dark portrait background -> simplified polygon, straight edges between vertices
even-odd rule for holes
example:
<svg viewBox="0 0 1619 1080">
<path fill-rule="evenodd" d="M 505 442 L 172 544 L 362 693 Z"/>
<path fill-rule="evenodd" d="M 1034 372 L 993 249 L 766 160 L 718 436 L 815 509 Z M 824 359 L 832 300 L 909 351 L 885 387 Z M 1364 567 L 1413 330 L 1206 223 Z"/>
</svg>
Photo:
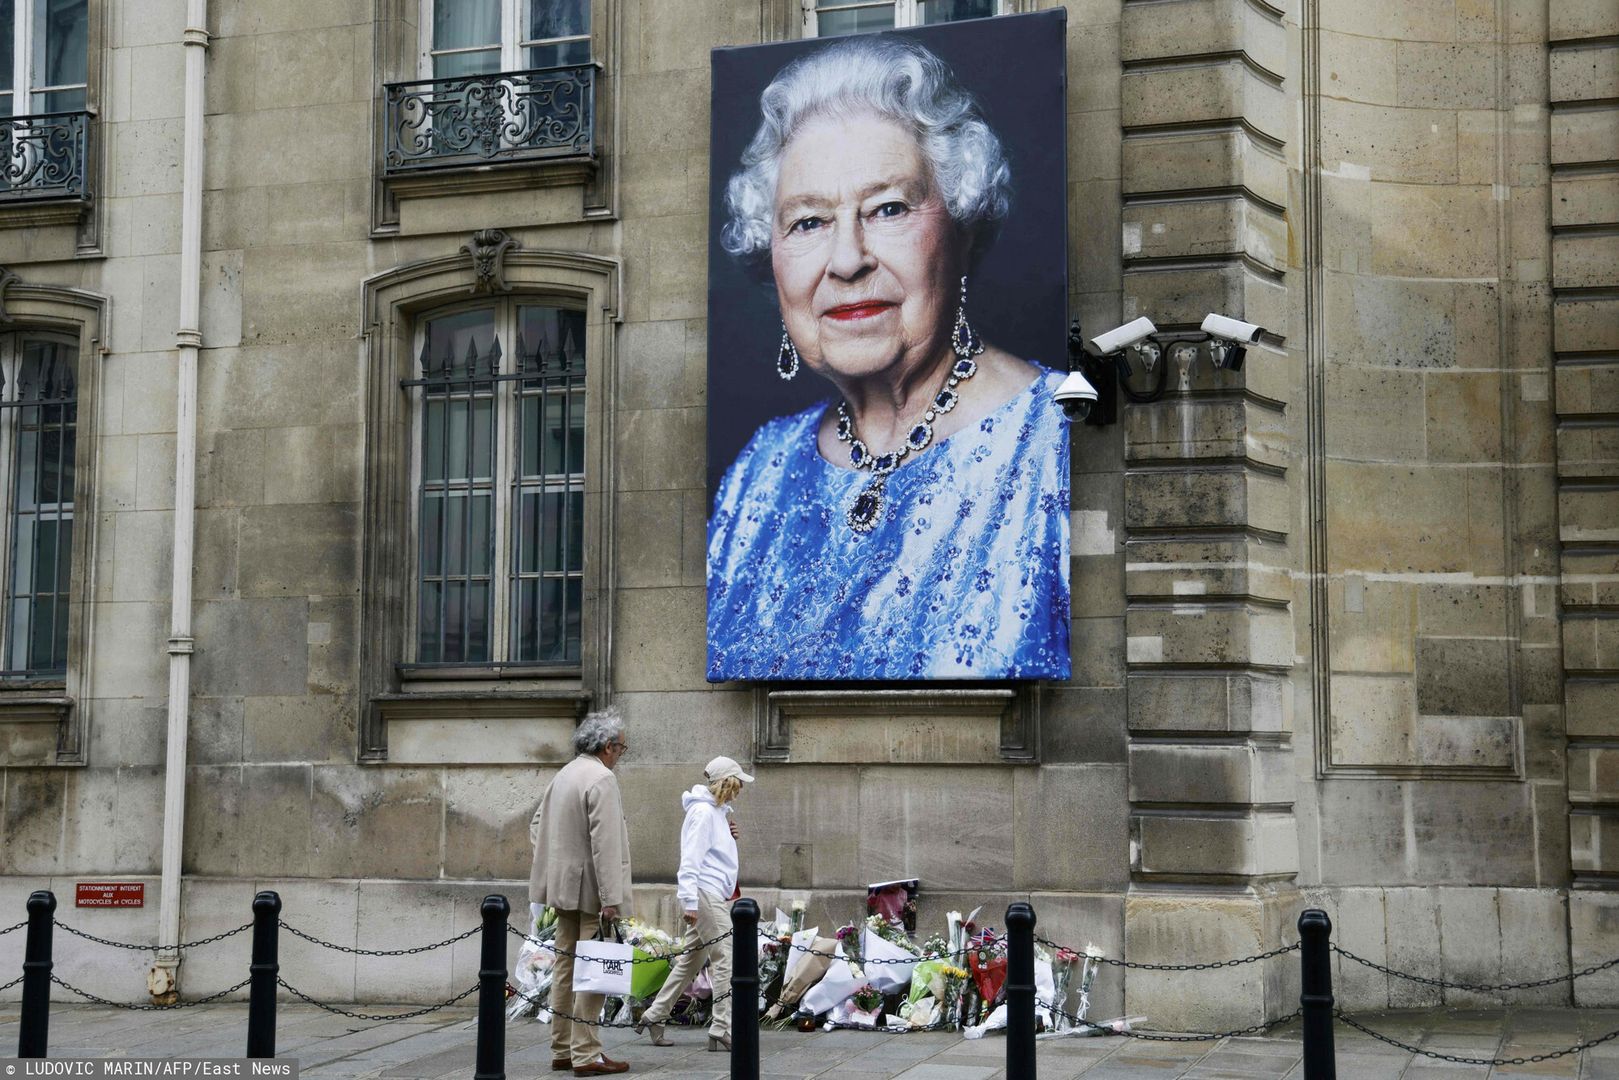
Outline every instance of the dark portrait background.
<svg viewBox="0 0 1619 1080">
<path fill-rule="evenodd" d="M 1000 138 L 1011 168 L 1012 206 L 998 236 L 969 275 L 968 319 L 985 339 L 1017 355 L 1060 369 L 1065 366 L 1067 281 L 1064 52 L 1065 14 L 1061 9 L 1028 15 L 999 17 L 891 32 L 915 38 L 951 67 L 957 80 L 975 95 L 987 122 Z M 710 180 L 707 473 L 709 509 L 723 474 L 761 423 L 833 396 L 832 385 L 802 368 L 794 381 L 782 381 L 775 370 L 781 323 L 774 287 L 720 247 L 725 189 L 759 123 L 759 97 L 785 64 L 836 39 L 812 40 L 714 50 Z"/>
</svg>

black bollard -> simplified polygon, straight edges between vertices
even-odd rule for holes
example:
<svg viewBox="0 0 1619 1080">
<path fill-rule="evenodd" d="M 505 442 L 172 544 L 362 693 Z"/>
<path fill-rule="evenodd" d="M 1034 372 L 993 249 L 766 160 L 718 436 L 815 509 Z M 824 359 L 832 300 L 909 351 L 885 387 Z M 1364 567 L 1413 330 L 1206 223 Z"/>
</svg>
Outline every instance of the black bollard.
<svg viewBox="0 0 1619 1080">
<path fill-rule="evenodd" d="M 759 908 L 754 900 L 742 897 L 732 907 L 733 936 L 732 995 L 733 1028 L 732 1033 L 731 1076 L 735 1080 L 760 1080 L 758 941 Z"/>
<path fill-rule="evenodd" d="M 1034 933 L 1036 917 L 1032 906 L 1025 902 L 1015 902 L 1007 908 L 1008 946 L 1006 988 L 1007 1024 L 1006 1076 L 1020 1080 L 1033 1080 L 1036 1076 L 1035 1031 L 1035 978 Z"/>
<path fill-rule="evenodd" d="M 24 962 L 18 1057 L 42 1059 L 47 1056 L 54 917 L 57 902 L 53 892 L 42 890 L 31 893 L 26 903 L 28 915 Z"/>
<path fill-rule="evenodd" d="M 1329 950 L 1331 923 L 1327 913 L 1318 909 L 1306 909 L 1297 921 L 1300 941 L 1302 1031 L 1304 1080 L 1336 1080 L 1333 1022 L 1333 998 Z"/>
<path fill-rule="evenodd" d="M 475 1080 L 505 1080 L 505 993 L 507 982 L 507 928 L 510 906 L 506 897 L 498 894 L 486 895 L 481 905 L 482 925 L 478 1004 Z"/>
<path fill-rule="evenodd" d="M 246 1057 L 272 1059 L 276 1056 L 275 1016 L 279 966 L 278 952 L 279 918 L 283 905 L 277 892 L 261 890 L 252 900 L 253 928 L 249 972 L 249 1007 Z"/>
</svg>

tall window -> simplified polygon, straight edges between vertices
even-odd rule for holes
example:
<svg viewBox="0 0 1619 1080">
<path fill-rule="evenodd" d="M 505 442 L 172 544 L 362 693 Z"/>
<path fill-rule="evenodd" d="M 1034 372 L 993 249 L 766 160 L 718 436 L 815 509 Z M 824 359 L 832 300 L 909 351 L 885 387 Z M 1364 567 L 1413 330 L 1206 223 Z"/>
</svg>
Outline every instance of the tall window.
<svg viewBox="0 0 1619 1080">
<path fill-rule="evenodd" d="M 585 64 L 590 62 L 590 0 L 424 0 L 423 78 L 436 78 Z"/>
<path fill-rule="evenodd" d="M 81 110 L 86 107 L 88 60 L 88 0 L 0 0 L 0 116 L 17 116 Z"/>
<path fill-rule="evenodd" d="M 518 664 L 575 666 L 580 659 L 583 564 L 585 413 L 584 311 L 511 301 L 504 301 L 429 317 L 419 325 L 418 376 L 404 383 L 416 395 L 415 478 L 418 582 L 415 595 L 416 663 L 422 665 Z"/>
<path fill-rule="evenodd" d="M 819 36 L 831 36 L 939 23 L 992 16 L 1003 12 L 1004 0 L 817 0 L 814 6 L 814 32 Z"/>
<path fill-rule="evenodd" d="M 4 460 L 4 549 L 6 553 L 3 678 L 47 678 L 66 672 L 70 576 L 74 514 L 74 463 L 76 444 L 77 342 L 59 335 L 25 334 L 0 335 L 0 460 Z"/>
</svg>

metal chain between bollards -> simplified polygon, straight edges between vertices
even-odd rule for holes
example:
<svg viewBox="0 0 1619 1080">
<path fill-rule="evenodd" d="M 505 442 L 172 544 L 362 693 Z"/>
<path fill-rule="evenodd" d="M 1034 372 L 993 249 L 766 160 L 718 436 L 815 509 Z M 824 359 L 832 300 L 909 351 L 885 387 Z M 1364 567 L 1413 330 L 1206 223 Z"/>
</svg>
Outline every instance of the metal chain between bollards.
<svg viewBox="0 0 1619 1080">
<path fill-rule="evenodd" d="M 252 928 L 253 924 L 251 921 L 233 929 L 202 939 L 170 945 L 153 945 L 123 942 L 99 937 L 56 920 L 55 926 L 69 934 L 102 945 L 126 950 L 147 952 L 180 951 L 198 948 L 236 936 Z"/>
<path fill-rule="evenodd" d="M 1133 962 L 1105 956 L 1094 957 L 1101 963 L 1120 968 L 1151 971 L 1185 972 L 1222 969 L 1241 966 L 1269 959 L 1295 951 L 1300 947 L 1298 942 L 1244 958 L 1192 964 L 1164 964 Z M 1062 945 L 1047 939 L 1036 937 L 1036 942 L 1049 948 L 1070 951 L 1082 956 L 1086 955 L 1084 950 Z"/>
<path fill-rule="evenodd" d="M 236 985 L 199 999 L 187 1001 L 179 1001 L 171 1004 L 131 1003 L 112 1001 L 76 987 L 53 974 L 50 981 L 54 984 L 69 992 L 96 1004 L 128 1011 L 153 1012 L 164 1012 L 196 1007 L 212 1003 L 224 998 L 247 987 L 250 981 L 245 979 Z"/>
<path fill-rule="evenodd" d="M 1516 1066 L 1543 1062 L 1569 1056 L 1619 1038 L 1619 1029 L 1607 1033 L 1593 1040 L 1582 1042 L 1566 1048 L 1547 1053 L 1515 1058 L 1474 1058 L 1445 1054 L 1409 1045 L 1367 1027 L 1340 1011 L 1334 1014 L 1336 1019 L 1370 1037 L 1393 1047 L 1421 1056 L 1450 1063 L 1495 1066 Z"/>
<path fill-rule="evenodd" d="M 282 921 L 279 926 L 289 933 L 319 947 L 351 955 L 392 957 L 414 955 L 434 951 L 468 939 L 481 932 L 482 926 L 476 926 L 456 936 L 428 945 L 399 949 L 383 950 L 344 946 L 318 938 Z"/>
<path fill-rule="evenodd" d="M 27 919 L 0 930 L 0 936 L 4 936 L 10 933 L 26 927 L 29 924 Z"/>
<path fill-rule="evenodd" d="M 330 1013 L 348 1018 L 372 1022 L 384 1022 L 415 1018 L 433 1013 L 457 1004 L 478 991 L 478 984 L 474 984 L 458 995 L 444 1001 L 418 1010 L 396 1014 L 367 1014 L 346 1010 L 319 1001 L 303 992 L 277 976 L 276 981 L 279 986 L 306 1003 Z"/>
<path fill-rule="evenodd" d="M 1570 981 L 1619 966 L 1619 957 L 1579 971 L 1525 982 L 1494 984 L 1468 984 L 1415 975 L 1385 966 L 1364 958 L 1334 944 L 1331 949 L 1346 959 L 1386 975 L 1417 983 L 1436 987 L 1482 993 L 1538 988 Z"/>
</svg>

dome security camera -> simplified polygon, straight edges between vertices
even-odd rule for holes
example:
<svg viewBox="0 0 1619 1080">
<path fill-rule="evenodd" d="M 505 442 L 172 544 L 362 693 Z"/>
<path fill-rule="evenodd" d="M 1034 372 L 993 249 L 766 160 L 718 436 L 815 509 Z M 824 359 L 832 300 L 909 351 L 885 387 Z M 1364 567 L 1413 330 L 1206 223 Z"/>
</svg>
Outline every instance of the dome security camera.
<svg viewBox="0 0 1619 1080">
<path fill-rule="evenodd" d="M 1098 392 L 1092 383 L 1079 370 L 1070 372 L 1056 390 L 1053 396 L 1061 409 L 1066 420 L 1071 423 L 1080 423 L 1087 419 L 1099 398 Z"/>
</svg>

